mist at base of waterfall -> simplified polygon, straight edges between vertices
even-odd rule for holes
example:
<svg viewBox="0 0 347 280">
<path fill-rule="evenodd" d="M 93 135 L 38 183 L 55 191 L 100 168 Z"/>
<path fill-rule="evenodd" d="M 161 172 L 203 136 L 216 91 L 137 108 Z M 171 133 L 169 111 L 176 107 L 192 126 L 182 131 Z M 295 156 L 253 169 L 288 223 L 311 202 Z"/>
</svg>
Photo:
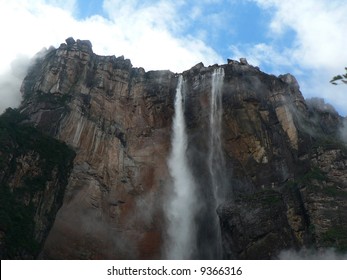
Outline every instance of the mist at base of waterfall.
<svg viewBox="0 0 347 280">
<path fill-rule="evenodd" d="M 305 248 L 302 249 L 298 251 L 292 250 L 285 250 L 281 252 L 278 256 L 279 259 L 284 260 L 347 260 L 347 254 L 340 253 L 333 248 L 310 249 Z"/>
</svg>

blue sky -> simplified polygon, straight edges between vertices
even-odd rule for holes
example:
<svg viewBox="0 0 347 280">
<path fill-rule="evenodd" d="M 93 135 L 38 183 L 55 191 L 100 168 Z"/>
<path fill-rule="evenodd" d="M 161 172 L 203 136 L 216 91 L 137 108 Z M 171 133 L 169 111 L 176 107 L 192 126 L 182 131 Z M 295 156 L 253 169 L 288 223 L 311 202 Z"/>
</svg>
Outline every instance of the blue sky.
<svg viewBox="0 0 347 280">
<path fill-rule="evenodd" d="M 206 65 L 226 63 L 227 58 L 237 59 L 245 56 L 250 63 L 271 74 L 277 75 L 290 72 L 297 77 L 305 97 L 321 97 L 336 107 L 341 114 L 347 115 L 347 86 L 330 86 L 329 81 L 331 77 L 342 72 L 347 63 L 347 35 L 347 2 L 343 0 L 215 0 L 190 1 L 186 0 L 126 0 L 1 0 L 0 20 L 1 28 L 0 33 L 5 43 L 0 44 L 0 97 L 3 101 L 0 105 L 0 111 L 7 106 L 17 106 L 20 100 L 19 89 L 24 69 L 30 58 L 43 47 L 57 46 L 69 36 L 81 39 L 89 39 L 93 45 L 94 52 L 103 55 L 123 55 L 131 60 L 134 66 L 143 67 L 147 70 L 158 69 L 168 69 L 178 72 L 188 69 L 201 61 Z"/>
<path fill-rule="evenodd" d="M 177 18 L 181 21 L 182 26 L 177 30 L 172 30 L 173 34 L 177 36 L 190 36 L 200 39 L 205 42 L 220 55 L 224 62 L 232 55 L 231 45 L 250 45 L 271 40 L 267 33 L 267 29 L 269 22 L 270 12 L 263 9 L 253 1 L 242 0 L 236 1 L 231 0 L 227 1 L 212 0 L 206 1 L 177 1 L 176 9 L 178 14 Z M 103 6 L 103 1 L 92 0 L 88 1 L 78 0 L 75 14 L 76 18 L 83 20 L 87 19 L 95 15 L 99 15 L 105 18 L 112 19 Z M 288 32 L 276 41 L 277 46 L 291 44 L 293 37 L 293 32 Z M 145 8 L 160 1 L 150 1 L 134 1 L 137 9 Z M 154 20 L 157 15 L 153 15 Z"/>
</svg>

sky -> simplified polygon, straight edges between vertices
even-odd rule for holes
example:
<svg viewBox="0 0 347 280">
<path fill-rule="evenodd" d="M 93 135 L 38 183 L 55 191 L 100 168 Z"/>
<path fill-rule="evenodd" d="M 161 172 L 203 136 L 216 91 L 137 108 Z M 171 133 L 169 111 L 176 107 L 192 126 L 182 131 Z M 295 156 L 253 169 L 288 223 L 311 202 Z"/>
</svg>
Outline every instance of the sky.
<svg viewBox="0 0 347 280">
<path fill-rule="evenodd" d="M 305 98 L 321 97 L 334 106 L 341 115 L 347 115 L 347 85 L 332 86 L 329 82 L 333 76 L 343 73 L 347 63 L 347 1 L 343 0 L 214 0 L 189 1 L 185 0 L 99 0 L 0 0 L 0 34 L 2 39 L 0 45 L 0 112 L 9 106 L 16 107 L 20 102 L 19 88 L 32 56 L 43 48 L 57 47 L 70 36 L 76 39 L 87 39 L 92 42 L 94 52 L 100 55 L 123 55 L 131 60 L 134 66 L 152 70 L 168 69 L 175 72 L 183 72 L 201 61 L 207 66 L 217 63 L 224 64 L 228 58 L 237 60 L 244 56 L 253 66 L 259 66 L 262 71 L 275 75 L 290 73 L 296 77 Z"/>
</svg>

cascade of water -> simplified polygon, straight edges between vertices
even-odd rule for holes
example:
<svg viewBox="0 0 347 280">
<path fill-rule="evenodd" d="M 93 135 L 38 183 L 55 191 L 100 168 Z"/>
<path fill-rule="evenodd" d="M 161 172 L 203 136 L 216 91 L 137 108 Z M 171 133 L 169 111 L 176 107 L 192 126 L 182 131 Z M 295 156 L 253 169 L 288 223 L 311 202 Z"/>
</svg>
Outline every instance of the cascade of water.
<svg viewBox="0 0 347 280">
<path fill-rule="evenodd" d="M 187 145 L 187 139 L 185 121 L 184 116 L 182 90 L 184 93 L 184 84 L 183 77 L 179 76 L 178 84 L 176 89 L 175 108 L 175 113 L 173 123 L 172 149 L 168 162 L 170 174 L 173 180 L 173 189 L 167 206 L 166 213 L 168 224 L 168 228 L 167 232 L 168 236 L 167 242 L 165 248 L 166 259 L 189 259 L 193 256 L 196 246 L 194 218 L 196 210 L 195 191 L 195 184 L 188 164 L 186 155 Z"/>
<path fill-rule="evenodd" d="M 213 195 L 214 202 L 213 200 L 214 209 L 211 211 L 215 211 L 219 204 L 223 201 L 225 193 L 224 192 L 225 168 L 225 160 L 223 155 L 221 138 L 222 132 L 222 115 L 223 111 L 222 104 L 222 89 L 224 78 L 224 68 L 216 68 L 212 75 L 212 83 L 210 107 L 210 140 L 208 160 L 208 165 L 211 177 Z M 221 258 L 222 254 L 221 245 L 222 247 L 219 222 L 217 214 L 214 216 L 213 223 L 216 233 L 217 258 Z"/>
<path fill-rule="evenodd" d="M 222 104 L 222 89 L 224 78 L 224 68 L 216 68 L 212 75 L 212 85 L 210 107 L 210 138 L 209 155 L 208 160 L 211 177 L 213 188 L 214 195 L 217 203 L 219 204 L 222 200 L 224 196 L 223 193 L 223 183 L 225 166 L 225 162 L 222 150 L 221 138 L 222 130 L 222 115 L 223 111 Z"/>
</svg>

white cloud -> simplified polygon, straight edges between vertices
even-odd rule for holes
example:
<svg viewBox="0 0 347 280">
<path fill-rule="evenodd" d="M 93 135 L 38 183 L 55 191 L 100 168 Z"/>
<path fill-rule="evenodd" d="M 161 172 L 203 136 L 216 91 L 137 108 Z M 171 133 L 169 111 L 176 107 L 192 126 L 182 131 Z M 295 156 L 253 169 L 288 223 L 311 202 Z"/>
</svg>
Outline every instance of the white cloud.
<svg viewBox="0 0 347 280">
<path fill-rule="evenodd" d="M 242 54 L 248 57 L 250 61 L 255 60 L 261 65 L 266 65 L 270 60 L 273 65 L 272 69 L 276 72 L 282 69 L 289 70 L 297 76 L 304 95 L 309 97 L 316 96 L 324 97 L 329 102 L 336 106 L 342 114 L 347 114 L 347 90 L 343 86 L 339 87 L 334 87 L 329 84 L 329 80 L 334 76 L 342 72 L 347 64 L 347 54 L 346 50 L 347 42 L 347 36 L 345 36 L 347 28 L 347 2 L 343 0 L 307 0 L 303 1 L 289 0 L 285 1 L 279 0 L 252 0 L 262 8 L 271 11 L 272 17 L 269 25 L 268 36 L 273 40 L 265 45 L 261 44 L 253 46 L 233 46 L 232 50 L 239 55 Z M 286 36 L 288 30 L 294 31 L 296 35 L 293 44 L 280 48 L 277 44 L 277 39 L 282 36 Z M 259 52 L 259 46 L 263 47 Z"/>
<path fill-rule="evenodd" d="M 272 71 L 276 73 L 280 73 L 284 66 L 292 66 L 291 56 L 290 54 L 291 50 L 289 49 L 284 50 L 280 53 L 275 47 L 275 46 L 264 43 L 260 43 L 253 45 L 241 45 L 237 46 L 235 45 L 231 46 L 231 50 L 235 57 L 247 57 L 248 61 L 251 65 L 265 65 L 272 68 Z"/>
<path fill-rule="evenodd" d="M 207 64 L 213 64 L 221 61 L 220 56 L 211 48 L 198 38 L 184 35 L 182 31 L 185 19 L 179 15 L 179 9 L 185 1 L 146 1 L 132 0 L 128 1 L 112 0 L 105 0 L 103 5 L 108 17 L 94 16 L 81 20 L 74 18 L 78 8 L 75 0 L 64 1 L 60 0 L 1 0 L 0 19 L 0 34 L 3 39 L 0 45 L 0 84 L 2 90 L 5 84 L 11 84 L 12 90 L 1 93 L 1 97 L 8 96 L 9 92 L 13 92 L 14 96 L 6 98 L 9 102 L 1 102 L 0 111 L 6 106 L 15 106 L 19 103 L 12 100 L 19 100 L 20 79 L 16 78 L 10 79 L 13 75 L 13 70 L 10 66 L 19 54 L 31 57 L 42 48 L 52 45 L 56 47 L 68 37 L 72 36 L 76 39 L 88 39 L 92 42 L 94 52 L 103 55 L 123 55 L 131 60 L 134 66 L 143 67 L 147 70 L 153 70 L 168 69 L 179 72 L 187 69 L 201 61 Z"/>
<path fill-rule="evenodd" d="M 203 11 L 202 11 L 201 7 L 197 6 L 193 6 L 195 7 L 192 7 L 189 17 L 191 18 L 189 19 L 195 20 L 199 18 L 203 15 Z"/>
<path fill-rule="evenodd" d="M 127 52 L 133 63 L 139 66 L 152 69 L 170 69 L 176 71 L 183 71 L 201 61 L 211 64 L 221 61 L 217 53 L 199 39 L 194 37 L 180 35 L 185 19 L 180 17 L 179 10 L 182 4 L 180 1 L 158 1 L 153 4 L 143 1 L 132 0 L 126 4 L 119 0 L 105 0 L 104 7 L 108 13 L 109 17 L 124 33 L 126 44 L 124 46 L 123 54 Z"/>
<path fill-rule="evenodd" d="M 1 29 L 1 37 L 6 39 L 6 44 L 1 44 L 2 66 L 8 65 L 18 53 L 32 55 L 43 47 L 56 46 L 70 36 L 81 39 L 89 39 L 94 47 L 94 51 L 100 54 L 108 54 L 123 55 L 132 60 L 133 64 L 150 69 L 171 69 L 175 71 L 181 71 L 203 60 L 207 63 L 214 63 L 220 59 L 217 53 L 197 38 L 179 35 L 181 27 L 178 11 L 181 1 L 145 1 L 133 0 L 129 1 L 111 0 L 105 0 L 103 6 L 108 15 L 107 19 L 100 16 L 95 16 L 82 20 L 78 20 L 73 17 L 76 7 L 75 1 L 50 0 L 44 1 L 20 0 L 16 1 L 8 0 L 2 0 L 2 8 L 0 14 L 0 25 L 10 27 L 6 29 Z M 201 46 L 198 50 L 192 49 L 197 45 Z"/>
<path fill-rule="evenodd" d="M 11 63 L 8 71 L 7 71 L 0 76 L 0 113 L 4 111 L 7 107 L 15 107 L 20 104 L 21 98 L 19 92 L 19 88 L 26 74 L 26 71 L 28 64 L 29 66 L 30 58 L 24 55 L 20 55 L 14 59 Z"/>
<path fill-rule="evenodd" d="M 282 33 L 288 28 L 293 29 L 297 35 L 297 45 L 294 54 L 296 59 L 304 66 L 318 69 L 322 67 L 335 68 L 338 61 L 342 60 L 347 61 L 347 52 L 345 51 L 347 43 L 347 38 L 345 34 L 347 26 L 347 2 L 343 0 L 307 0 L 303 1 L 289 0 L 285 1 L 273 0 L 254 0 L 258 3 L 266 7 L 270 4 L 276 8 L 276 12 L 271 22 L 271 30 L 276 36 Z"/>
<path fill-rule="evenodd" d="M 2 40 L 0 47 L 0 58 L 1 62 L 0 69 L 0 113 L 6 108 L 10 106 L 14 107 L 18 106 L 21 99 L 19 89 L 26 72 L 31 57 L 43 48 L 63 40 L 64 37 L 60 28 L 61 22 L 67 25 L 74 21 L 69 12 L 55 6 L 46 5 L 42 0 L 34 1 L 30 0 L 26 1 L 22 0 L 15 1 L 7 0 L 1 0 L 0 23 L 2 27 L 0 33 Z M 63 4 L 72 7 L 71 0 Z M 59 1 L 55 1 L 54 5 L 57 5 Z"/>
</svg>

